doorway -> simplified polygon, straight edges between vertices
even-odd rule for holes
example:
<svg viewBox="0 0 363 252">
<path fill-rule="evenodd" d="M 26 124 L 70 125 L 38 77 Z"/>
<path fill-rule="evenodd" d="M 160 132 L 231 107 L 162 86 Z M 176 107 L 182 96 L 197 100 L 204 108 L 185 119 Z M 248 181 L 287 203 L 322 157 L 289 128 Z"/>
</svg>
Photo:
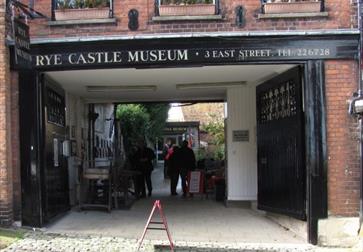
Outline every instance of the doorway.
<svg viewBox="0 0 363 252">
<path fill-rule="evenodd" d="M 298 64 L 278 64 L 274 65 L 246 65 L 224 66 L 210 66 L 198 68 L 144 69 L 107 69 L 46 72 L 46 76 L 55 82 L 59 83 L 65 92 L 71 95 L 83 105 L 100 103 L 129 102 L 144 102 L 159 101 L 166 102 L 209 101 L 222 100 L 228 103 L 228 116 L 239 122 L 235 124 L 227 119 L 227 124 L 230 130 L 226 130 L 230 140 L 227 144 L 227 153 L 232 156 L 228 159 L 227 180 L 227 201 L 252 201 L 257 200 L 257 150 L 260 145 L 256 136 L 258 132 L 256 121 L 256 103 L 249 100 L 247 106 L 239 102 L 244 100 L 236 96 L 232 104 L 227 94 L 242 94 L 249 99 L 256 99 L 256 86 L 284 73 L 289 70 L 295 68 Z M 246 152 L 240 153 L 245 149 L 255 153 L 256 162 L 252 161 L 248 164 L 241 159 Z M 243 177 L 252 182 L 242 190 L 238 182 Z M 304 126 L 304 130 L 311 127 L 308 120 L 299 122 L 300 129 Z M 120 85 L 119 75 L 124 77 L 124 82 L 129 85 Z M 301 92 L 299 96 L 305 98 L 312 99 L 305 92 Z M 248 131 L 248 139 L 238 133 L 242 131 Z M 304 69 L 300 67 L 299 74 L 307 76 Z M 249 112 L 248 118 L 241 111 Z M 231 197 L 232 188 L 235 194 Z M 153 80 L 154 84 L 146 84 Z M 263 164 L 263 157 L 259 160 Z M 308 76 L 305 81 L 310 81 Z M 104 83 L 101 87 L 98 83 Z M 309 211 L 305 214 L 309 217 Z M 83 117 L 88 115 L 83 113 Z"/>
</svg>

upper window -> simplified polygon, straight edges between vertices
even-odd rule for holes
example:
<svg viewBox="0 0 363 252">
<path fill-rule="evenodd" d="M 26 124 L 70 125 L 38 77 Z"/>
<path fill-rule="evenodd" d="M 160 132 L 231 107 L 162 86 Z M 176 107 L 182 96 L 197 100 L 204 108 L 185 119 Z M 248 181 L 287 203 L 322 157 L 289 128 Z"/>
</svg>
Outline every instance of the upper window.
<svg viewBox="0 0 363 252">
<path fill-rule="evenodd" d="M 268 14 L 274 14 L 297 13 L 310 13 L 319 12 L 323 11 L 324 5 L 322 4 L 324 4 L 323 0 L 262 0 L 263 4 L 262 9 L 263 13 Z"/>
<path fill-rule="evenodd" d="M 216 1 L 218 0 L 158 0 L 157 13 L 161 16 L 194 16 L 213 15 L 217 14 Z"/>
<path fill-rule="evenodd" d="M 110 0 L 56 0 L 54 11 L 54 16 L 55 20 L 71 20 L 94 19 L 99 19 L 108 18 L 112 16 L 110 5 L 111 6 Z"/>
</svg>

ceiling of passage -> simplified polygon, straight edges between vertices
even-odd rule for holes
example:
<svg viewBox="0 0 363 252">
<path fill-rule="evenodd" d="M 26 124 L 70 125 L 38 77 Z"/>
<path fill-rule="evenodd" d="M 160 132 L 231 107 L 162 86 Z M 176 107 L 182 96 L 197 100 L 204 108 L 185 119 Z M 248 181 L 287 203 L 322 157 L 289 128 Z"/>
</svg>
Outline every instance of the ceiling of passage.
<svg viewBox="0 0 363 252">
<path fill-rule="evenodd" d="M 221 66 L 188 67 L 184 68 L 136 69 L 107 69 L 46 72 L 47 76 L 60 85 L 69 93 L 82 97 L 86 102 L 95 103 L 126 102 L 175 101 L 201 101 L 222 100 L 226 100 L 226 88 L 238 85 L 250 85 L 255 86 L 295 66 L 294 65 L 282 64 L 275 64 L 273 65 L 243 65 Z"/>
</svg>

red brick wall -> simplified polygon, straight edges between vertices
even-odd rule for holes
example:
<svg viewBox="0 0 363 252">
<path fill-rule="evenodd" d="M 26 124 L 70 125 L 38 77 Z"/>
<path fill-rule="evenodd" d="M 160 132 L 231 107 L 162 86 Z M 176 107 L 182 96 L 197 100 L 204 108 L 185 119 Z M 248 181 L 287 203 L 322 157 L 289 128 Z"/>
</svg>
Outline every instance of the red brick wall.
<svg viewBox="0 0 363 252">
<path fill-rule="evenodd" d="M 336 61 L 330 60 L 325 62 L 326 76 L 327 121 L 328 161 L 328 205 L 329 213 L 333 215 L 352 216 L 358 216 L 359 210 L 360 179 L 359 160 L 359 155 L 358 128 L 357 120 L 351 117 L 347 111 L 347 101 L 353 92 L 357 90 L 357 64 L 353 61 Z"/>
<path fill-rule="evenodd" d="M 0 225 L 10 225 L 13 220 L 13 209 L 12 174 L 12 167 L 10 163 L 11 158 L 10 141 L 10 133 L 11 125 L 9 120 L 11 115 L 10 106 L 11 99 L 10 98 L 11 91 L 10 90 L 10 78 L 8 50 L 5 44 L 5 22 L 4 1 L 0 1 L 0 34 L 3 34 L 0 37 Z"/>
<path fill-rule="evenodd" d="M 270 19 L 258 19 L 258 14 L 260 13 L 261 5 L 259 0 L 221 0 L 221 12 L 223 16 L 223 20 L 215 21 L 184 21 L 156 22 L 151 20 L 154 15 L 154 0 L 120 0 L 114 2 L 114 16 L 117 20 L 117 24 L 99 25 L 72 25 L 53 27 L 49 26 L 46 19 L 34 21 L 32 27 L 31 32 L 34 37 L 45 37 L 49 36 L 54 37 L 77 36 L 114 35 L 132 35 L 142 33 L 166 33 L 189 32 L 239 31 L 278 30 L 300 30 L 323 29 L 349 29 L 356 26 L 356 7 L 355 0 L 351 1 L 345 0 L 325 0 L 329 17 L 325 17 Z M 133 32 L 128 29 L 128 11 L 135 7 L 139 12 L 139 31 Z M 246 10 L 246 27 L 240 28 L 235 25 L 235 9 L 237 5 L 243 5 Z M 35 8 L 49 17 L 51 17 L 51 0 L 40 0 L 35 2 Z"/>
<path fill-rule="evenodd" d="M 12 157 L 11 164 L 13 172 L 13 206 L 14 220 L 21 220 L 21 184 L 20 163 L 20 154 L 19 123 L 19 103 L 18 80 L 18 76 L 17 72 L 11 72 L 11 147 Z"/>
<path fill-rule="evenodd" d="M 199 121 L 201 125 L 205 125 L 211 122 L 213 122 L 217 120 L 219 121 L 223 121 L 224 119 L 224 103 L 199 103 L 188 106 L 181 106 L 182 110 L 185 121 Z"/>
</svg>

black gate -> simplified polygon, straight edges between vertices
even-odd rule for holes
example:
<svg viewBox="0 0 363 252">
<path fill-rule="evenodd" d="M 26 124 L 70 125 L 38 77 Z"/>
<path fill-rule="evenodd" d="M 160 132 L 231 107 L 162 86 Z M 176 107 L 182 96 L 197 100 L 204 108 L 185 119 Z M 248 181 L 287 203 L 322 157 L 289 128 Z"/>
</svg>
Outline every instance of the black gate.
<svg viewBox="0 0 363 252">
<path fill-rule="evenodd" d="M 257 133 L 258 155 L 258 208 L 264 210 L 287 215 L 300 219 L 306 220 L 306 181 L 304 134 L 301 69 L 297 67 L 272 79 L 257 87 L 256 91 L 257 105 Z"/>
<path fill-rule="evenodd" d="M 43 172 L 43 184 L 42 193 L 44 209 L 43 214 L 44 222 L 48 222 L 55 216 L 68 210 L 69 208 L 68 171 L 67 160 L 63 151 L 63 143 L 66 139 L 65 102 L 64 91 L 59 88 L 50 87 L 47 82 L 44 89 L 44 108 L 45 140 L 44 146 L 45 150 L 45 164 Z"/>
</svg>

